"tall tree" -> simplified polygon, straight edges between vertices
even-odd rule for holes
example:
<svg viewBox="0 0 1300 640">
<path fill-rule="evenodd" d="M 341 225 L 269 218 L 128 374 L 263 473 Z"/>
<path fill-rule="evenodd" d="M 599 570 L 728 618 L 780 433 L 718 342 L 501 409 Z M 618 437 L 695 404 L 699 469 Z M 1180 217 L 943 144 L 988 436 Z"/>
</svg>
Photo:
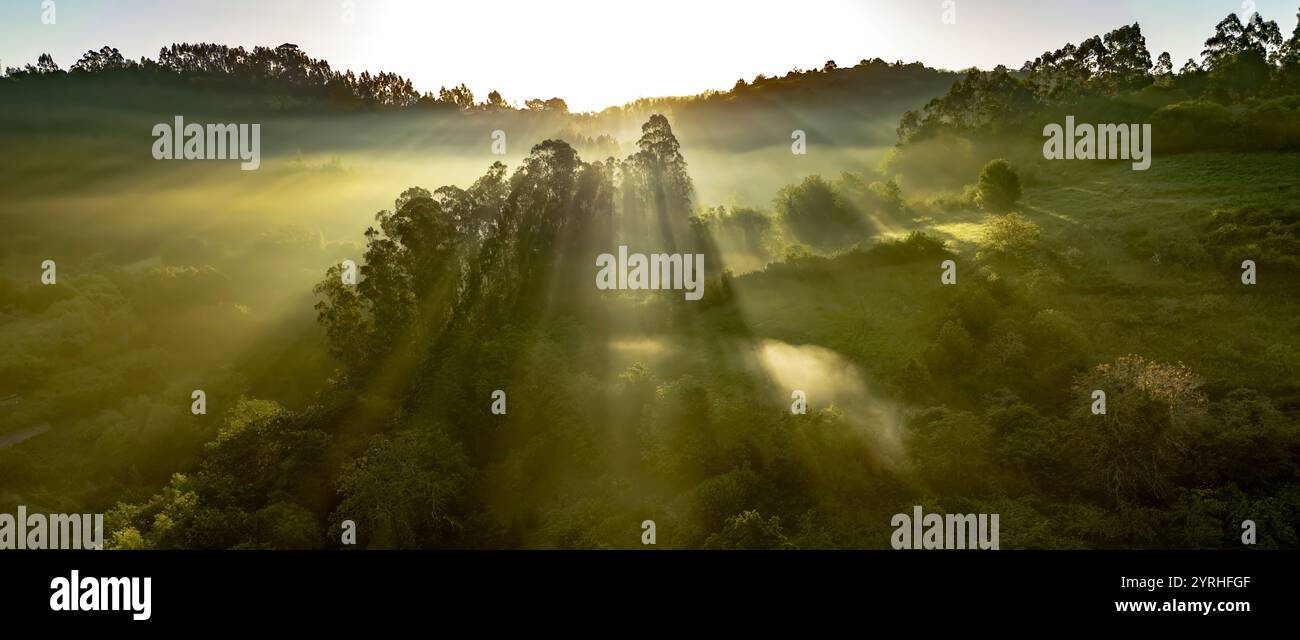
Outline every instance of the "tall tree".
<svg viewBox="0 0 1300 640">
<path fill-rule="evenodd" d="M 1162 52 L 1159 56 L 1155 65 L 1152 71 L 1154 78 L 1154 84 L 1160 87 L 1167 87 L 1172 85 L 1173 79 L 1173 72 L 1171 56 L 1168 52 Z"/>
<path fill-rule="evenodd" d="M 1244 49 L 1246 40 L 1245 35 L 1245 28 L 1236 14 L 1231 13 L 1216 25 L 1214 34 L 1205 41 L 1202 53 L 1205 68 L 1212 70 Z"/>
<path fill-rule="evenodd" d="M 639 151 L 627 159 L 636 179 L 633 184 L 625 184 L 625 188 L 643 189 L 651 208 L 649 212 L 659 227 L 661 238 L 668 249 L 673 249 L 679 240 L 685 237 L 694 189 L 684 158 L 680 152 L 680 146 L 666 117 L 660 114 L 653 114 L 642 127 L 642 134 L 637 143 Z"/>
<path fill-rule="evenodd" d="M 1103 41 L 1106 54 L 1102 62 L 1101 76 L 1111 92 L 1134 89 L 1147 84 L 1152 64 L 1151 57 L 1139 24 L 1135 23 L 1117 29 L 1106 34 Z"/>
</svg>

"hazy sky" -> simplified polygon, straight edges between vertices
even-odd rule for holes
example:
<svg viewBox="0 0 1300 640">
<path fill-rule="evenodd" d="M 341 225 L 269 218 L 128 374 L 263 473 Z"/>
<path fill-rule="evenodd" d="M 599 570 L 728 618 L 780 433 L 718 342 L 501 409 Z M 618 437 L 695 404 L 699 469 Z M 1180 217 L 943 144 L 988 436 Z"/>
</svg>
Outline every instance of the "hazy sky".
<svg viewBox="0 0 1300 640">
<path fill-rule="evenodd" d="M 535 97 L 563 97 L 573 110 L 593 110 L 647 96 L 694 94 L 710 88 L 727 89 L 740 77 L 781 74 L 794 67 L 817 68 L 830 58 L 847 67 L 864 58 L 916 61 L 943 68 L 1017 66 L 1040 53 L 1134 21 L 1141 23 L 1153 56 L 1169 50 L 1177 65 L 1198 54 L 1215 23 L 1231 11 L 1244 15 L 1256 9 L 1290 35 L 1300 0 L 1129 0 L 956 0 L 956 24 L 942 22 L 944 0 L 455 0 L 0 0 L 0 65 L 21 66 L 48 50 L 65 69 L 88 49 L 112 44 L 130 58 L 156 57 L 160 47 L 173 42 L 212 42 L 249 47 L 293 42 L 314 57 L 327 59 L 336 69 L 392 71 L 411 78 L 420 92 L 465 82 L 479 98 L 496 88 L 512 103 Z M 42 24 L 42 3 L 54 3 L 56 23 Z"/>
</svg>

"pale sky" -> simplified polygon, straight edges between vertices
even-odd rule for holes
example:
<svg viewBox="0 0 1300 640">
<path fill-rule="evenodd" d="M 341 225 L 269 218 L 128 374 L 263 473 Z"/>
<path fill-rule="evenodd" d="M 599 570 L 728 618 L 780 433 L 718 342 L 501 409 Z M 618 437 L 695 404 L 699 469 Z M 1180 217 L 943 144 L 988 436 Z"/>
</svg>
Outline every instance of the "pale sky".
<svg viewBox="0 0 1300 640">
<path fill-rule="evenodd" d="M 1218 21 L 1232 11 L 1244 16 L 1254 9 L 1278 23 L 1286 36 L 1295 28 L 1298 0 L 956 0 L 956 24 L 944 24 L 941 0 L 457 0 L 0 0 L 0 65 L 18 67 L 49 51 L 64 69 L 88 49 L 115 45 L 129 58 L 156 57 L 160 47 L 175 42 L 211 42 L 248 47 L 293 42 L 313 57 L 327 59 L 335 69 L 390 71 L 409 77 L 421 92 L 465 82 L 479 99 L 495 88 L 515 104 L 529 98 L 563 97 L 574 111 L 594 110 L 647 96 L 690 95 L 709 89 L 729 89 L 737 78 L 781 74 L 795 67 L 814 68 L 833 58 L 842 66 L 877 57 L 953 69 L 1006 65 L 1013 68 L 1045 51 L 1136 21 L 1141 23 L 1153 56 L 1169 50 L 1178 68 L 1188 57 L 1196 57 Z M 54 3 L 56 24 L 42 24 L 42 2 Z"/>
</svg>

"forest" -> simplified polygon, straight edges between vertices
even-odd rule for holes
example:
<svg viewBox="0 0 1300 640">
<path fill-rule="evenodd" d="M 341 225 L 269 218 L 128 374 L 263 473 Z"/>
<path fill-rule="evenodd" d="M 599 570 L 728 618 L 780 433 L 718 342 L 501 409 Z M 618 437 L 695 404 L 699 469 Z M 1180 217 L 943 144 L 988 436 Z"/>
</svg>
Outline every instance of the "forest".
<svg viewBox="0 0 1300 640">
<path fill-rule="evenodd" d="M 341 549 L 348 521 L 361 548 L 889 549 L 894 513 L 1000 513 L 1001 548 L 1240 548 L 1243 520 L 1258 526 L 1257 548 L 1296 548 L 1300 537 L 1300 25 L 1287 37 L 1275 22 L 1232 15 L 1207 28 L 1204 54 L 1176 69 L 1168 53 L 1152 57 L 1138 23 L 1045 53 L 1020 67 L 955 72 L 878 59 L 738 81 L 730 91 L 640 101 L 594 113 L 570 113 L 562 98 L 478 99 L 463 85 L 420 95 L 398 75 L 342 72 L 287 43 L 271 49 L 178 43 L 137 62 L 103 46 L 63 70 L 48 56 L 0 76 L 0 174 L 0 249 L 0 511 L 105 512 L 108 549 Z M 261 122 L 262 167 L 248 172 L 149 160 L 150 127 L 183 112 L 188 122 Z M 1130 161 L 1065 162 L 1043 157 L 1043 128 L 1069 116 L 1081 122 L 1149 123 L 1153 136 L 1149 169 L 1135 172 Z M 623 248 L 643 254 L 703 255 L 704 279 L 698 301 L 677 290 L 598 289 L 597 257 Z M 58 285 L 41 284 L 38 264 L 58 261 Z M 493 155 L 491 131 L 505 131 L 511 151 Z M 794 130 L 807 132 L 807 156 L 790 152 Z M 207 414 L 191 413 L 194 389 L 207 393 Z M 1243 260 L 1259 266 L 1254 285 L 1242 281 Z M 655 522 L 656 546 L 643 545 L 644 521 Z M 806 395 L 806 412 L 792 412 L 793 392 Z M 1096 390 L 1105 390 L 1106 413 L 1095 413 Z"/>
</svg>

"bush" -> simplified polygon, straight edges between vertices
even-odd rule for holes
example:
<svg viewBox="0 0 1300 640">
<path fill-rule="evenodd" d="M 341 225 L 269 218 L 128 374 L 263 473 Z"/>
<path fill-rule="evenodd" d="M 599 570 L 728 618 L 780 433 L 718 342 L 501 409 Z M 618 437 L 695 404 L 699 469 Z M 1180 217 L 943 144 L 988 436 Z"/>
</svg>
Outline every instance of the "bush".
<svg viewBox="0 0 1300 640">
<path fill-rule="evenodd" d="M 779 518 L 775 516 L 765 520 L 758 511 L 748 510 L 727 519 L 722 531 L 710 535 L 704 546 L 709 549 L 766 550 L 780 550 L 797 548 L 788 539 L 784 533 Z"/>
<path fill-rule="evenodd" d="M 940 329 L 935 341 L 929 346 L 926 355 L 930 371 L 945 377 L 954 377 L 964 372 L 971 363 L 974 353 L 974 344 L 973 339 L 960 320 L 947 320 Z"/>
<path fill-rule="evenodd" d="M 1224 273 L 1234 276 L 1241 273 L 1241 262 L 1247 259 L 1254 260 L 1261 272 L 1261 283 L 1266 282 L 1262 274 L 1269 274 L 1268 279 L 1293 285 L 1300 284 L 1300 211 L 1291 211 L 1274 208 L 1267 210 L 1257 207 L 1246 207 L 1238 209 L 1214 211 L 1202 237 L 1202 243 Z"/>
<path fill-rule="evenodd" d="M 1277 150 L 1291 150 L 1300 149 L 1300 95 L 1291 95 L 1263 102 L 1249 111 L 1246 117 L 1253 130 L 1247 138 L 1258 143 L 1261 148 Z"/>
<path fill-rule="evenodd" d="M 819 176 L 806 177 L 799 185 L 788 185 L 780 190 L 774 199 L 774 207 L 786 225 L 799 241 L 821 251 L 841 249 L 850 245 L 867 230 L 859 215 L 842 199 L 834 187 Z"/>
<path fill-rule="evenodd" d="M 1022 256 L 1037 247 L 1041 235 L 1039 226 L 1029 220 L 1019 213 L 1012 213 L 996 217 L 986 225 L 984 241 L 988 248 L 1003 255 Z"/>
<path fill-rule="evenodd" d="M 1226 106 L 1206 100 L 1185 101 L 1166 106 L 1156 111 L 1151 117 L 1152 127 L 1159 132 L 1159 147 L 1162 152 L 1290 150 L 1300 148 L 1300 96 L 1284 96 L 1256 104 L 1243 113 L 1236 114 Z"/>
<path fill-rule="evenodd" d="M 772 259 L 771 250 L 774 244 L 773 231 L 773 219 L 761 211 L 752 208 L 719 206 L 705 210 L 692 218 L 692 223 L 704 226 L 704 232 L 715 238 L 724 251 L 744 253 L 764 261 Z"/>
<path fill-rule="evenodd" d="M 878 243 L 863 253 L 866 263 L 873 265 L 898 265 L 923 260 L 928 260 L 952 255 L 945 248 L 944 242 L 940 239 L 920 231 L 913 231 L 906 238 L 889 240 Z"/>
<path fill-rule="evenodd" d="M 1018 176 L 1005 159 L 995 159 L 985 165 L 980 175 L 977 190 L 977 202 L 981 208 L 992 211 L 1006 211 L 1014 207 L 1022 195 L 1021 185 Z"/>
<path fill-rule="evenodd" d="M 1001 312 L 1000 306 L 995 298 L 985 289 L 981 287 L 963 287 L 958 293 L 954 302 L 954 309 L 964 325 L 974 334 L 980 336 L 986 336 Z"/>
<path fill-rule="evenodd" d="M 1075 445 L 1088 469 L 1087 479 L 1095 489 L 1106 492 L 1121 501 L 1164 496 L 1169 490 L 1184 454 L 1196 439 L 1191 429 L 1205 413 L 1206 399 L 1201 391 L 1202 379 L 1186 365 L 1151 361 L 1137 355 L 1127 355 L 1096 367 L 1077 378 L 1074 386 L 1075 400 L 1074 433 Z M 1106 392 L 1106 414 L 1093 416 L 1090 411 L 1093 389 Z"/>
<path fill-rule="evenodd" d="M 1180 152 L 1204 150 L 1225 150 L 1240 146 L 1238 123 L 1229 109 L 1216 103 L 1200 100 L 1172 104 L 1157 110 L 1151 117 L 1153 131 L 1159 131 L 1159 146 L 1161 152 Z"/>
<path fill-rule="evenodd" d="M 940 192 L 927 197 L 923 202 L 923 206 L 933 211 L 946 213 L 961 212 L 978 207 L 977 198 L 977 187 L 973 184 L 968 184 L 959 192 Z"/>
<path fill-rule="evenodd" d="M 853 172 L 844 171 L 835 184 L 837 191 L 848 198 L 860 211 L 872 213 L 897 214 L 903 212 L 906 208 L 900 187 L 894 180 L 869 182 L 861 175 Z"/>
<path fill-rule="evenodd" d="M 1156 265 L 1180 265 L 1191 269 L 1210 261 L 1208 254 L 1200 242 L 1192 238 L 1186 237 L 1182 234 L 1170 235 L 1140 227 L 1134 227 L 1126 230 L 1126 249 L 1132 257 L 1150 262 Z"/>
<path fill-rule="evenodd" d="M 1060 311 L 1045 309 L 1038 312 L 1031 321 L 1024 326 L 1024 340 L 1027 357 L 1027 372 L 1033 388 L 1037 390 L 1035 401 L 1042 406 L 1048 406 L 1068 400 L 1070 384 L 1075 375 L 1087 366 L 1090 349 L 1088 332 L 1076 321 Z"/>
</svg>

